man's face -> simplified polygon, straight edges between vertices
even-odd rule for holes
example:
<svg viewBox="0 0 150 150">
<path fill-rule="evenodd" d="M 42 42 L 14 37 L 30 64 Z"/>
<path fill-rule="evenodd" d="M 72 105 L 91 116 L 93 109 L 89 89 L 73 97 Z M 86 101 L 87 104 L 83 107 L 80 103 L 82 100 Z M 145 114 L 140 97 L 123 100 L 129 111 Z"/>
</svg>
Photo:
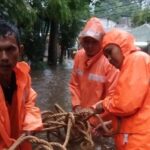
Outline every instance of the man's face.
<svg viewBox="0 0 150 150">
<path fill-rule="evenodd" d="M 88 57 L 91 57 L 97 54 L 100 50 L 100 42 L 90 37 L 84 37 L 82 40 L 81 44 L 85 50 L 86 53 Z"/>
<path fill-rule="evenodd" d="M 6 77 L 4 76 L 10 76 L 12 71 L 18 60 L 20 53 L 19 47 L 15 37 L 12 33 L 12 35 L 8 34 L 10 35 L 6 35 L 5 37 L 1 36 L 0 39 L 0 76 Z"/>
<path fill-rule="evenodd" d="M 107 45 L 104 49 L 104 54 L 112 65 L 113 65 L 117 68 L 120 69 L 122 65 L 124 58 L 124 57 L 121 50 L 117 45 L 113 44 L 111 44 Z"/>
</svg>

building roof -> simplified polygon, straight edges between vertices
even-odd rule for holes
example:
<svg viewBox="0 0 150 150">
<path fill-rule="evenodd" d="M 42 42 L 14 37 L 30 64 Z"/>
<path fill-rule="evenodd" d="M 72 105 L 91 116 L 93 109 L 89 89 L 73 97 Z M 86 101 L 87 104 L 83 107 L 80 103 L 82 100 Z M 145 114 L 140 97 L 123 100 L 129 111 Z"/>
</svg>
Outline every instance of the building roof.
<svg viewBox="0 0 150 150">
<path fill-rule="evenodd" d="M 150 24 L 144 24 L 142 25 L 132 29 L 130 32 L 135 36 L 137 42 L 150 42 Z"/>
</svg>

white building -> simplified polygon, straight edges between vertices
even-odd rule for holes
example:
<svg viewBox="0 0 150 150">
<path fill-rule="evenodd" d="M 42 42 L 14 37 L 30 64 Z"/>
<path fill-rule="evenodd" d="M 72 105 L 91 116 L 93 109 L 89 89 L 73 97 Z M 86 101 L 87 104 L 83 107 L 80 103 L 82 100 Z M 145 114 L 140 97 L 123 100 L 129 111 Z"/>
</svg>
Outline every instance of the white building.
<svg viewBox="0 0 150 150">
<path fill-rule="evenodd" d="M 101 21 L 104 27 L 105 31 L 108 31 L 112 28 L 116 26 L 116 22 L 113 21 L 108 19 L 102 18 L 100 18 Z"/>
</svg>

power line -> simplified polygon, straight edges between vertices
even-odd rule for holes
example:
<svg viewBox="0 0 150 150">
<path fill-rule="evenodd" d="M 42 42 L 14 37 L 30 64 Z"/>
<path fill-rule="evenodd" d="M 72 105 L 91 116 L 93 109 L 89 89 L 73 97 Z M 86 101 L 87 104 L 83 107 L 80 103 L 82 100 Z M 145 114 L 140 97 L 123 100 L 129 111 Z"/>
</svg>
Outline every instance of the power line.
<svg viewBox="0 0 150 150">
<path fill-rule="evenodd" d="M 126 4 L 126 5 L 122 3 L 124 5 L 122 5 L 116 7 L 121 7 L 128 6 L 134 4 L 134 5 L 137 4 L 137 7 L 139 3 L 140 5 L 141 7 L 141 3 L 136 2 L 135 0 L 133 3 L 133 1 L 130 3 Z M 110 5 L 114 5 L 116 3 L 112 2 L 112 4 L 109 0 L 108 4 Z M 144 3 L 142 4 L 146 4 L 146 1 L 143 0 L 142 2 Z M 98 1 L 97 0 L 97 2 L 98 2 Z M 105 3 L 105 2 L 104 1 L 104 3 Z"/>
<path fill-rule="evenodd" d="M 108 11 L 104 10 L 98 10 L 94 11 L 95 13 L 99 12 L 100 13 L 107 13 L 107 15 L 105 14 L 106 15 L 102 15 L 102 17 L 110 17 L 110 15 L 120 15 L 118 14 L 122 15 L 124 13 L 122 12 L 118 13 L 120 12 L 115 13 L 117 12 L 113 13 L 112 13 L 114 10 L 115 9 L 123 7 L 131 6 L 136 3 L 130 3 L 132 4 L 122 5 L 110 8 L 113 10 L 109 11 L 109 13 L 108 15 Z M 133 7 L 135 8 L 130 9 L 130 14 L 132 12 L 136 12 L 137 10 L 137 8 Z"/>
<path fill-rule="evenodd" d="M 121 13 L 116 12 L 118 13 L 114 12 L 116 13 L 108 12 L 110 13 L 106 15 L 105 13 L 105 15 L 101 15 L 102 17 L 106 17 L 107 18 L 113 15 L 122 15 L 124 13 L 120 12 Z M 136 12 L 137 9 L 134 9 L 130 10 L 130 13 L 132 13 Z"/>
<path fill-rule="evenodd" d="M 112 10 L 118 8 L 129 6 L 135 5 L 137 3 L 132 3 L 130 4 L 122 5 L 113 7 L 111 8 Z M 102 10 L 98 10 L 98 12 L 103 12 L 107 10 L 103 9 Z M 114 4 L 113 2 L 112 4 Z M 95 12 L 97 12 L 96 10 Z"/>
</svg>

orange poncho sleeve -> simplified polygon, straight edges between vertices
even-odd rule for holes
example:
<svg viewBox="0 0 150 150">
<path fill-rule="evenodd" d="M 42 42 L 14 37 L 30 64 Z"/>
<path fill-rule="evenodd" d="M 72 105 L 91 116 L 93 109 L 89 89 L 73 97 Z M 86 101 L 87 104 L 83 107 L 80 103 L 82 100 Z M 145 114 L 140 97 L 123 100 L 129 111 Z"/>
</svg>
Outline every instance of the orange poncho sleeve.
<svg viewBox="0 0 150 150">
<path fill-rule="evenodd" d="M 30 85 L 31 85 L 30 76 L 29 78 L 29 87 L 28 87 L 29 89 L 26 101 L 25 102 L 25 116 L 23 126 L 23 130 L 26 131 L 30 131 L 37 130 L 41 129 L 43 125 L 42 126 L 42 121 L 40 109 L 39 108 L 35 106 L 35 102 L 37 97 L 37 93 L 32 89 Z"/>
</svg>

